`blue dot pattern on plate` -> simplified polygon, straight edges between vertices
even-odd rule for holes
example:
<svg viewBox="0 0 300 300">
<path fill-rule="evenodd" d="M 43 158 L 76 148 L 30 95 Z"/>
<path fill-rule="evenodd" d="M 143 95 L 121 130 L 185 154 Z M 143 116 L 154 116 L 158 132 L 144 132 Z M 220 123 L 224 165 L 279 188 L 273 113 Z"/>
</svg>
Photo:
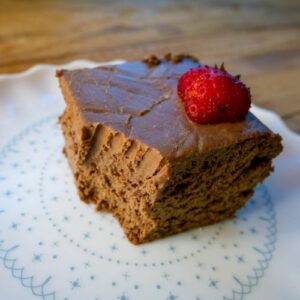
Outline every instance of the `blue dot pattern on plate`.
<svg viewBox="0 0 300 300">
<path fill-rule="evenodd" d="M 108 213 L 96 213 L 93 207 L 85 204 L 79 200 L 70 170 L 62 153 L 63 139 L 55 116 L 39 121 L 13 138 L 0 154 L 0 265 L 37 298 L 46 299 L 85 299 L 89 300 L 112 299 L 128 300 L 135 299 L 243 299 L 245 295 L 250 294 L 261 278 L 270 263 L 275 246 L 276 236 L 276 222 L 274 209 L 269 194 L 262 184 L 256 190 L 255 196 L 238 213 L 238 218 L 203 228 L 198 229 L 140 246 L 133 246 L 126 239 L 119 225 Z"/>
</svg>

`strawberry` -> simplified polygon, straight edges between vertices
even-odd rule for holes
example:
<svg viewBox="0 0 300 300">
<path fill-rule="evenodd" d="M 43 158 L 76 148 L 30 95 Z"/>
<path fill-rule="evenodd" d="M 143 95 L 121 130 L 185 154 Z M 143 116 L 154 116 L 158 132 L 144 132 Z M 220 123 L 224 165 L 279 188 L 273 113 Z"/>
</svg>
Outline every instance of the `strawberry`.
<svg viewBox="0 0 300 300">
<path fill-rule="evenodd" d="M 239 76 L 233 76 L 226 71 L 223 64 L 220 68 L 205 66 L 201 66 L 192 69 L 183 74 L 179 80 L 177 88 L 178 94 L 182 101 L 186 112 L 189 118 L 193 121 L 199 124 L 213 124 L 225 122 L 235 122 L 243 120 L 249 110 L 251 103 L 251 97 L 249 89 L 244 83 L 239 80 Z"/>
</svg>

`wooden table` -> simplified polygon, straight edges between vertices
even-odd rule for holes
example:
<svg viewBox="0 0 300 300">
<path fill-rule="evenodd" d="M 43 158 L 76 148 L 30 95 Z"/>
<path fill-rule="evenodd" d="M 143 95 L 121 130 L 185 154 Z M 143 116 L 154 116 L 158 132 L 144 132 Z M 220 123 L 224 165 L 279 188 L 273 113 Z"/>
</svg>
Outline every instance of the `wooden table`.
<svg viewBox="0 0 300 300">
<path fill-rule="evenodd" d="M 0 73 L 18 72 L 40 63 L 62 63 L 81 58 L 103 61 L 119 58 L 131 60 L 143 58 L 147 54 L 153 53 L 161 55 L 169 51 L 176 53 L 187 52 L 197 55 L 203 63 L 210 64 L 225 62 L 227 69 L 234 74 L 241 73 L 243 79 L 252 89 L 254 103 L 273 110 L 280 114 L 291 128 L 300 133 L 300 1 L 294 0 L 233 0 L 225 2 L 220 0 L 192 1 L 167 0 L 135 1 L 64 0 L 40 1 L 0 0 Z"/>
</svg>

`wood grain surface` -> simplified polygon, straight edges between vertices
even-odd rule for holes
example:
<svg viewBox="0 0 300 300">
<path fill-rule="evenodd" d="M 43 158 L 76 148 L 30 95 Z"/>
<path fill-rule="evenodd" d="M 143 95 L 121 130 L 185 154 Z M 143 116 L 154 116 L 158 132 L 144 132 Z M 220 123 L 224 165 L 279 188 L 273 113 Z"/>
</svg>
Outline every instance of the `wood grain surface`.
<svg viewBox="0 0 300 300">
<path fill-rule="evenodd" d="M 149 54 L 161 55 L 169 51 L 176 53 L 188 52 L 199 57 L 203 63 L 210 64 L 225 62 L 227 69 L 234 74 L 242 74 L 242 78 L 251 88 L 254 103 L 273 110 L 282 116 L 290 128 L 300 133 L 300 1 L 294 0 L 240 0 L 224 1 L 218 0 L 208 1 L 178 1 L 172 0 L 130 1 L 64 0 L 41 1 L 33 0 L 0 0 L 0 73 L 9 73 L 18 72 L 40 63 L 53 63 L 58 64 L 82 58 L 100 61 L 122 58 L 127 60 L 140 59 Z"/>
</svg>

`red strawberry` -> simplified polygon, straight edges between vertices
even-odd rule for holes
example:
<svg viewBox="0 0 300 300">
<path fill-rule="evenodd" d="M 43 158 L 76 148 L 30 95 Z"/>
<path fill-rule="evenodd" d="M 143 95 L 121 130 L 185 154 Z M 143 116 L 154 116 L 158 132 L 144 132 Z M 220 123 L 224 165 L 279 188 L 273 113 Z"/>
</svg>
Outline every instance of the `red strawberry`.
<svg viewBox="0 0 300 300">
<path fill-rule="evenodd" d="M 180 77 L 177 88 L 179 96 L 184 104 L 185 110 L 190 119 L 199 124 L 212 124 L 224 122 L 232 122 L 241 121 L 245 116 L 249 110 L 251 103 L 251 97 L 250 92 L 246 85 L 239 80 L 238 76 L 233 76 L 225 71 L 223 64 L 219 70 L 217 67 L 201 66 L 190 70 Z"/>
</svg>

